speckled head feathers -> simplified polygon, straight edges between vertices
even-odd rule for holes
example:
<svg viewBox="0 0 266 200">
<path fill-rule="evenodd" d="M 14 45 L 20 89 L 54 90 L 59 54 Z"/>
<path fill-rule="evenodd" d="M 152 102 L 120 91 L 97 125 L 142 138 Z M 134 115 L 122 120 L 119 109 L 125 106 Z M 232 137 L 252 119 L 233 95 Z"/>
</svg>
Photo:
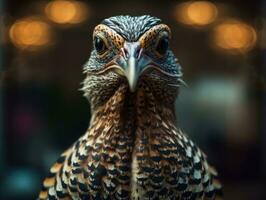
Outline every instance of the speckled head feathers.
<svg viewBox="0 0 266 200">
<path fill-rule="evenodd" d="M 90 58 L 84 67 L 87 77 L 84 82 L 83 88 L 85 95 L 90 101 L 92 105 L 100 105 L 110 98 L 113 93 L 121 86 L 126 85 L 130 92 L 137 92 L 141 85 L 146 84 L 160 101 L 173 103 L 178 93 L 178 89 L 181 82 L 181 67 L 170 47 L 171 33 L 170 27 L 165 24 L 158 18 L 147 15 L 139 16 L 116 16 L 105 19 L 95 27 L 93 34 L 93 41 L 94 45 L 91 54 Z"/>
<path fill-rule="evenodd" d="M 114 30 L 119 34 L 124 37 L 127 41 L 132 42 L 137 41 L 141 35 L 154 26 L 160 24 L 161 22 L 162 21 L 158 18 L 147 15 L 139 16 L 119 15 L 121 16 L 116 16 L 105 19 L 102 22 L 102 24 L 106 25 Z"/>
</svg>

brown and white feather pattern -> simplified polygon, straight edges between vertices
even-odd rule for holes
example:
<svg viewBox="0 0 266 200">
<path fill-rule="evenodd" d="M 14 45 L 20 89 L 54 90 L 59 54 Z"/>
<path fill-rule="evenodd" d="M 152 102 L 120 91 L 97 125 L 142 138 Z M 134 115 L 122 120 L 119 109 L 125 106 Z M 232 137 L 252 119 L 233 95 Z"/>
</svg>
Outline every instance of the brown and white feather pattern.
<svg viewBox="0 0 266 200">
<path fill-rule="evenodd" d="M 38 199 L 115 199 L 119 200 L 136 199 L 166 199 L 172 200 L 215 199 L 215 194 L 221 187 L 219 183 L 216 179 L 217 174 L 215 170 L 208 165 L 205 154 L 183 133 L 175 125 L 175 118 L 172 104 L 166 105 L 156 101 L 149 87 L 143 83 L 134 97 L 130 92 L 129 93 L 126 85 L 121 85 L 110 99 L 104 104 L 96 109 L 93 114 L 93 119 L 87 132 L 65 152 L 60 157 L 50 170 L 49 176 L 44 180 L 42 189 Z"/>
</svg>

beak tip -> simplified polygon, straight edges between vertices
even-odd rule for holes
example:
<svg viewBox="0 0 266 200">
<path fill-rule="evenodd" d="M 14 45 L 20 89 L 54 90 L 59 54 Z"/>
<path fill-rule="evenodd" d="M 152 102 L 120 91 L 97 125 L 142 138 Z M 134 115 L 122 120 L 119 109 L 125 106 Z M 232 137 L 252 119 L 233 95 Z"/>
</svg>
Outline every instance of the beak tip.
<svg viewBox="0 0 266 200">
<path fill-rule="evenodd" d="M 135 92 L 137 87 L 136 88 L 136 84 L 129 84 L 129 88 L 130 92 L 134 93 Z"/>
<path fill-rule="evenodd" d="M 131 88 L 129 89 L 131 93 L 133 93 L 137 90 L 134 88 L 129 87 Z"/>
</svg>

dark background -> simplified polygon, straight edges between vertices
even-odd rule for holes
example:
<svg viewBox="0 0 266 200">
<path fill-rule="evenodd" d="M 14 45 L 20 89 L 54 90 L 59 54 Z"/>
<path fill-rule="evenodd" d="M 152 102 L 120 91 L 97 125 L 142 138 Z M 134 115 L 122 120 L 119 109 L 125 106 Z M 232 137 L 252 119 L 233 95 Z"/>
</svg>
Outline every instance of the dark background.
<svg viewBox="0 0 266 200">
<path fill-rule="evenodd" d="M 42 180 L 47 173 L 50 166 L 60 154 L 65 149 L 84 133 L 88 126 L 90 117 L 90 105 L 79 90 L 83 79 L 82 66 L 89 57 L 93 28 L 103 19 L 110 16 L 123 14 L 138 15 L 149 14 L 159 17 L 172 28 L 172 37 L 171 46 L 183 67 L 184 79 L 189 87 L 182 87 L 181 92 L 176 104 L 178 120 L 178 124 L 207 154 L 210 162 L 217 167 L 224 186 L 225 199 L 232 200 L 238 199 L 245 200 L 266 200 L 265 184 L 266 176 L 266 106 L 265 53 L 266 43 L 265 39 L 266 27 L 265 22 L 266 3 L 262 0 L 250 0 L 212 1 L 219 11 L 217 21 L 211 25 L 204 27 L 197 27 L 182 24 L 174 18 L 175 6 L 183 2 L 174 0 L 154 1 L 143 0 L 129 1 L 116 0 L 112 1 L 103 0 L 99 1 L 83 1 L 89 15 L 85 20 L 77 24 L 57 24 L 48 19 L 43 10 L 48 1 L 18 0 L 1 1 L 0 5 L 1 43 L 0 56 L 0 172 L 0 199 L 33 199 L 37 196 Z M 238 19 L 252 26 L 257 34 L 257 41 L 254 47 L 248 51 L 244 52 L 225 50 L 213 47 L 212 32 L 222 19 L 228 17 Z M 16 21 L 33 15 L 39 16 L 49 25 L 52 36 L 50 44 L 44 47 L 32 48 L 21 48 L 13 44 L 9 36 L 10 28 Z"/>
</svg>

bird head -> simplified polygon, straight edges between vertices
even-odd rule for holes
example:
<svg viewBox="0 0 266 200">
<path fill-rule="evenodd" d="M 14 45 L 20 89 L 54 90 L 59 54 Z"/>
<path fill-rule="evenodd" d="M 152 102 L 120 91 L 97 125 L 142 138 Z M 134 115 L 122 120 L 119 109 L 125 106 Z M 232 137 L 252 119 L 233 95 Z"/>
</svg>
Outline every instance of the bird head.
<svg viewBox="0 0 266 200">
<path fill-rule="evenodd" d="M 108 99 L 121 85 L 126 86 L 129 93 L 136 93 L 142 84 L 148 86 L 150 90 L 158 100 L 163 101 L 166 99 L 175 99 L 182 76 L 181 68 L 169 46 L 171 36 L 171 32 L 169 27 L 161 22 L 158 18 L 145 15 L 140 17 L 122 16 L 117 16 L 105 19 L 100 24 L 95 27 L 93 34 L 93 49 L 90 57 L 88 61 L 84 66 L 84 70 L 87 75 L 83 85 L 83 91 L 93 105 L 102 103 Z"/>
</svg>

